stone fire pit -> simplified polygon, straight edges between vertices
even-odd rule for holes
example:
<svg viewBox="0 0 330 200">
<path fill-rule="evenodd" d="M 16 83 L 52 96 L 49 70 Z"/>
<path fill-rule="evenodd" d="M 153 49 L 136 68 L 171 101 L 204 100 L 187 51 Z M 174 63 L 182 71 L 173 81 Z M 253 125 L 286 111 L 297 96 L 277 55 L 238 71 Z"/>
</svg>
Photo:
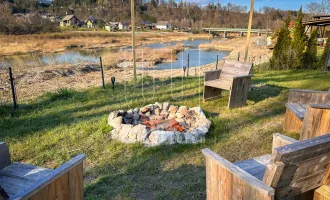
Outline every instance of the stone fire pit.
<svg viewBox="0 0 330 200">
<path fill-rule="evenodd" d="M 108 124 L 114 128 L 111 132 L 111 137 L 124 143 L 135 143 L 139 142 L 144 144 L 147 146 L 155 146 L 165 144 L 174 144 L 199 143 L 203 141 L 211 125 L 211 121 L 207 119 L 205 115 L 200 107 L 188 108 L 185 106 L 177 106 L 171 105 L 167 102 L 161 103 L 156 102 L 155 104 L 151 104 L 141 108 L 137 108 L 133 110 L 124 111 L 122 110 L 111 112 L 108 118 Z"/>
</svg>

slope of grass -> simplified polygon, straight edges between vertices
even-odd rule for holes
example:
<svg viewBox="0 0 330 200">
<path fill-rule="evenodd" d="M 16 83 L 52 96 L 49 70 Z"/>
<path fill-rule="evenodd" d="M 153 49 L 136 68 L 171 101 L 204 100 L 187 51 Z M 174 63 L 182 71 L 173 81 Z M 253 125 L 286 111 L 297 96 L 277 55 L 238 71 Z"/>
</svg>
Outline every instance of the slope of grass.
<svg viewBox="0 0 330 200">
<path fill-rule="evenodd" d="M 20 161 L 46 167 L 54 168 L 80 153 L 85 153 L 87 157 L 84 176 L 85 191 L 86 199 L 205 199 L 205 172 L 204 159 L 200 150 L 204 148 L 209 148 L 231 161 L 236 161 L 262 155 L 271 152 L 272 133 L 282 132 L 285 108 L 289 88 L 299 88 L 325 90 L 329 88 L 330 75 L 315 71 L 269 71 L 256 74 L 253 78 L 253 85 L 249 94 L 248 106 L 240 109 L 227 110 L 228 92 L 224 92 L 224 97 L 205 103 L 201 103 L 203 79 L 195 77 L 160 80 L 153 82 L 149 79 L 143 82 L 144 88 L 140 88 L 142 81 L 135 90 L 131 84 L 117 86 L 115 90 L 109 89 L 93 88 L 82 91 L 78 91 L 63 89 L 55 93 L 49 93 L 39 99 L 24 105 L 20 105 L 20 109 L 15 113 L 11 115 L 7 108 L 0 108 L 0 141 L 6 141 L 9 145 L 13 161 Z M 164 146 L 147 148 L 139 144 L 128 145 L 119 143 L 110 139 L 109 134 L 111 128 L 107 124 L 107 116 L 109 111 L 139 107 L 156 101 L 161 102 L 167 101 L 177 105 L 186 105 L 191 107 L 200 105 L 212 122 L 211 130 L 204 144 Z M 290 136 L 297 137 L 298 135 L 290 134 Z"/>
</svg>

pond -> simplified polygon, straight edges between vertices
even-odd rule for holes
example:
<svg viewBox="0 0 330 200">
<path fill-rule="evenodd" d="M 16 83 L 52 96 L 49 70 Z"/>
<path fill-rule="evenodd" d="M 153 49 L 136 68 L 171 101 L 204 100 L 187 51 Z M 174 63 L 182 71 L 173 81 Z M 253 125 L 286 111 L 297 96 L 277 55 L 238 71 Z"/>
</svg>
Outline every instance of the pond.
<svg viewBox="0 0 330 200">
<path fill-rule="evenodd" d="M 19 68 L 40 67 L 48 65 L 67 64 L 74 64 L 87 62 L 92 63 L 99 63 L 99 57 L 107 53 L 110 53 L 114 51 L 118 51 L 120 49 L 114 50 L 105 49 L 97 50 L 76 50 L 72 49 L 64 52 L 54 53 L 35 53 L 23 55 L 17 55 L 0 57 L 0 69 L 11 67 Z M 197 49 L 200 44 L 207 43 L 211 42 L 213 40 L 201 39 L 197 40 L 188 40 L 180 42 L 159 43 L 144 45 L 144 47 L 148 47 L 154 49 L 159 49 L 174 46 L 179 43 L 183 43 L 185 49 L 178 54 L 178 60 L 171 63 L 161 63 L 156 65 L 155 69 L 174 69 L 181 68 L 188 65 L 188 53 L 189 55 L 189 66 L 192 67 L 208 64 L 212 63 L 216 61 L 218 55 L 219 61 L 230 53 L 227 51 L 209 51 Z M 123 49 L 129 49 L 128 47 Z"/>
</svg>

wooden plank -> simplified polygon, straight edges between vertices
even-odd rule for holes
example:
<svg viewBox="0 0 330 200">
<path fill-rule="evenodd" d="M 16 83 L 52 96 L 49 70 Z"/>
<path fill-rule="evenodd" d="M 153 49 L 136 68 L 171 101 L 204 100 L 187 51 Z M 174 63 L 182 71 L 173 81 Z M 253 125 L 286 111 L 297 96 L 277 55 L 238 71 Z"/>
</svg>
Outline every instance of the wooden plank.
<svg viewBox="0 0 330 200">
<path fill-rule="evenodd" d="M 11 161 L 10 163 L 10 158 L 9 149 L 6 143 L 4 142 L 0 142 L 0 170 L 9 165 L 10 165 Z"/>
<path fill-rule="evenodd" d="M 54 170 L 53 171 L 50 175 L 41 180 L 36 184 L 32 187 L 31 187 L 27 190 L 18 194 L 16 194 L 10 199 L 20 199 L 22 198 L 27 199 L 31 197 L 35 194 L 37 193 L 63 175 L 68 172 L 72 169 L 81 164 L 86 157 L 84 154 L 80 154 L 70 160 Z"/>
<path fill-rule="evenodd" d="M 280 179 L 282 172 L 284 168 L 285 164 L 281 162 L 273 162 L 271 161 L 268 165 L 263 178 L 263 182 L 268 185 L 272 187 L 275 187 Z"/>
<path fill-rule="evenodd" d="M 314 196 L 314 200 L 330 200 L 330 186 L 326 185 L 324 185 L 322 186 L 315 191 Z"/>
<path fill-rule="evenodd" d="M 238 191 L 234 190 L 237 189 L 235 182 L 239 182 L 241 181 L 245 183 L 249 186 L 250 190 L 256 190 L 256 192 L 261 193 L 259 194 L 265 198 L 263 199 L 271 199 L 274 194 L 274 189 L 268 186 L 261 181 L 246 172 L 213 152 L 211 150 L 207 149 L 203 149 L 202 151 L 206 158 L 210 159 L 213 163 L 214 162 L 220 167 L 227 171 L 233 175 L 233 182 L 234 182 L 232 187 L 233 189 L 233 196 Z M 243 186 L 241 183 L 238 189 L 241 191 L 243 190 Z M 228 198 L 233 200 L 236 198 L 232 197 L 234 198 Z M 205 170 L 209 170 L 208 168 Z M 212 190 L 209 191 L 213 192 Z"/>
<path fill-rule="evenodd" d="M 281 147 L 275 149 L 272 158 L 272 162 L 282 162 L 284 165 L 284 169 L 280 176 L 278 183 L 272 186 L 275 188 L 276 198 L 285 198 L 295 196 L 314 189 L 321 186 L 329 170 L 330 162 L 330 135 L 325 135 L 291 144 Z M 265 175 L 266 177 L 267 170 Z"/>
<path fill-rule="evenodd" d="M 260 180 L 262 180 L 264 176 L 267 166 L 271 158 L 271 155 L 269 154 L 262 156 L 246 160 L 235 162 L 234 164 L 246 172 L 250 174 Z"/>
<path fill-rule="evenodd" d="M 232 82 L 222 80 L 216 79 L 218 80 L 214 80 L 205 82 L 205 86 L 213 87 L 215 88 L 229 90 L 232 84 Z"/>
<path fill-rule="evenodd" d="M 204 86 L 203 96 L 203 100 L 204 102 L 208 100 L 216 98 L 221 97 L 222 90 L 217 88 L 206 86 Z"/>
<path fill-rule="evenodd" d="M 300 104 L 294 103 L 287 103 L 286 106 L 287 110 L 288 109 L 299 118 L 300 121 L 301 119 L 301 122 L 304 118 L 306 110 L 306 107 Z"/>
<path fill-rule="evenodd" d="M 299 141 L 289 137 L 281 134 L 279 133 L 275 133 L 274 135 L 273 133 L 273 138 L 272 149 L 274 150 L 276 148 L 284 146 L 290 144 L 297 142 L 299 142 Z"/>
<path fill-rule="evenodd" d="M 290 90 L 289 96 L 288 103 L 309 104 L 326 104 L 329 99 L 327 91 L 320 91 L 302 90 Z"/>
<path fill-rule="evenodd" d="M 302 126 L 302 122 L 296 115 L 292 113 L 290 109 L 286 109 L 285 119 L 283 127 L 284 131 L 289 132 L 300 132 Z"/>
<path fill-rule="evenodd" d="M 204 74 L 204 80 L 207 81 L 219 79 L 221 72 L 221 70 L 215 70 L 211 71 L 205 71 Z"/>
<path fill-rule="evenodd" d="M 330 133 L 330 109 L 317 108 L 309 106 L 308 105 L 306 112 L 301 131 L 300 136 L 300 140 L 304 140 Z"/>
<path fill-rule="evenodd" d="M 18 178 L 22 180 L 33 181 L 31 182 L 37 181 L 44 178 L 51 174 L 53 170 L 39 167 L 22 163 L 15 162 L 8 166 L 0 170 L 0 176 L 5 176 L 9 177 Z"/>
<path fill-rule="evenodd" d="M 250 76 L 245 78 L 237 78 L 233 79 L 233 82 L 232 87 L 230 90 L 230 96 L 228 104 L 228 109 L 235 108 L 241 107 L 246 105 L 247 98 L 248 96 L 248 92 L 251 80 Z"/>
</svg>

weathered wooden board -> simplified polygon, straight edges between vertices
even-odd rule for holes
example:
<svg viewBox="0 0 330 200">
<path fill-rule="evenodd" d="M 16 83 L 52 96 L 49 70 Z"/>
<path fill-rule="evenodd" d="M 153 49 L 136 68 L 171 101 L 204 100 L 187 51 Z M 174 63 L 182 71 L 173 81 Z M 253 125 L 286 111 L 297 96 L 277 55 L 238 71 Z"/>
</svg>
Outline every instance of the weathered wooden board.
<svg viewBox="0 0 330 200">
<path fill-rule="evenodd" d="M 9 165 L 10 163 L 10 158 L 9 149 L 6 143 L 2 142 L 0 142 L 0 170 L 5 167 Z"/>
<path fill-rule="evenodd" d="M 251 80 L 251 77 L 242 77 L 240 78 L 235 78 L 234 77 L 232 86 L 230 90 L 230 95 L 228 104 L 228 108 L 236 108 L 241 107 L 246 105 L 246 100 L 247 102 L 249 88 Z"/>
<path fill-rule="evenodd" d="M 314 200 L 330 200 L 330 186 L 326 185 L 324 185 L 322 186 L 315 191 L 314 196 Z"/>
<path fill-rule="evenodd" d="M 298 118 L 302 121 L 303 121 L 305 114 L 307 105 L 303 104 L 291 103 L 287 103 L 286 106 L 286 108 L 290 110 L 293 114 L 295 114 L 297 118 Z"/>
<path fill-rule="evenodd" d="M 264 176 L 265 171 L 269 162 L 270 162 L 271 156 L 272 155 L 269 154 L 262 156 L 246 160 L 235 162 L 234 165 L 237 166 L 246 172 L 250 174 L 260 180 L 262 180 Z"/>
<path fill-rule="evenodd" d="M 206 158 L 206 172 L 207 194 L 207 199 L 210 200 L 223 200 L 221 199 L 230 200 L 244 199 L 249 200 L 274 200 L 274 189 L 266 185 L 259 180 L 255 177 L 233 164 L 208 149 L 205 149 L 202 151 Z"/>
<path fill-rule="evenodd" d="M 216 98 L 221 97 L 222 91 L 222 89 L 215 88 L 213 87 L 206 86 L 204 87 L 203 98 L 204 102 L 207 102 L 205 101 L 210 100 Z"/>
<path fill-rule="evenodd" d="M 276 148 L 288 145 L 288 144 L 292 144 L 298 142 L 299 142 L 299 141 L 289 137 L 281 134 L 279 133 L 275 133 L 274 135 L 273 133 L 273 138 L 272 149 L 274 150 Z"/>
<path fill-rule="evenodd" d="M 300 140 L 304 140 L 330 133 L 330 104 L 328 109 L 325 105 L 320 106 L 322 107 L 311 104 L 311 105 L 307 107 L 307 108 L 300 135 Z"/>
<path fill-rule="evenodd" d="M 275 149 L 271 159 L 273 163 L 281 162 L 285 165 L 279 179 L 278 183 L 274 186 L 275 190 L 275 195 L 277 199 L 285 198 L 297 195 L 317 188 L 321 186 L 328 173 L 329 168 L 330 164 L 330 135 L 324 135 L 319 137 L 295 143 L 278 148 Z M 267 168 L 266 173 L 267 175 L 267 170 L 272 170 Z"/>
<path fill-rule="evenodd" d="M 305 90 L 301 90 L 291 89 L 289 95 L 288 103 L 308 104 L 325 104 L 327 103 L 329 99 L 328 95 L 328 91 L 323 91 Z"/>
<path fill-rule="evenodd" d="M 207 81 L 219 79 L 221 73 L 221 69 L 219 70 L 205 71 L 204 74 L 204 80 Z"/>
<path fill-rule="evenodd" d="M 284 131 L 289 132 L 300 132 L 302 125 L 303 122 L 292 112 L 291 111 L 291 110 L 287 108 L 286 110 L 285 119 L 283 127 Z"/>
</svg>

